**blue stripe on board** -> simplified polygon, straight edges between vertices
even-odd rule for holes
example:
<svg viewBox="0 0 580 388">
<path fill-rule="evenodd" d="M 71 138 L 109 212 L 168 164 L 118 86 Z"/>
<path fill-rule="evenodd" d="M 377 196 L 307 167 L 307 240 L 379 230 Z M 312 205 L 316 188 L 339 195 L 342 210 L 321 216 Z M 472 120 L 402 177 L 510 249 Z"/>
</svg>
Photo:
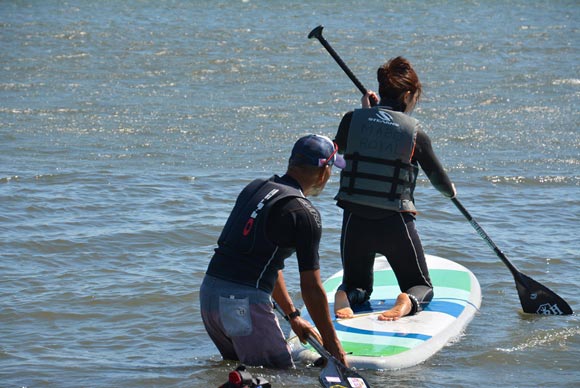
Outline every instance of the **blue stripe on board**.
<svg viewBox="0 0 580 388">
<path fill-rule="evenodd" d="M 433 300 L 429 304 L 423 311 L 430 311 L 444 313 L 452 316 L 457 318 L 464 310 L 465 306 L 457 303 L 446 301 Z"/>
<path fill-rule="evenodd" d="M 424 310 L 425 311 L 438 312 L 457 317 L 462 313 L 465 308 L 465 306 L 461 304 L 450 301 L 438 300 L 432 300 Z M 360 314 L 378 312 L 386 310 L 395 303 L 395 299 L 387 299 L 385 300 L 371 300 L 370 302 L 363 305 L 358 308 L 355 306 L 354 310 L 355 314 Z M 333 302 L 330 305 L 330 310 L 334 312 Z M 460 301 L 464 302 L 466 301 L 462 300 Z"/>
<path fill-rule="evenodd" d="M 432 336 L 416 333 L 404 333 L 388 332 L 384 332 L 355 328 L 344 325 L 335 320 L 334 325 L 336 330 L 339 331 L 357 334 L 370 335 L 368 336 L 390 337 L 394 337 L 410 339 L 415 339 L 423 341 L 429 340 Z"/>
</svg>

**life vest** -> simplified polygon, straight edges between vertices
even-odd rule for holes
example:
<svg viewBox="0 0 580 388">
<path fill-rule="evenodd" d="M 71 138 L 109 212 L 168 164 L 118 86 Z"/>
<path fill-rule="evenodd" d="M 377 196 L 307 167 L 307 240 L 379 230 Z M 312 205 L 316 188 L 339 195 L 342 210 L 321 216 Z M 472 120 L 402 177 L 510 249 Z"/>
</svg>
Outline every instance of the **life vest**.
<svg viewBox="0 0 580 388">
<path fill-rule="evenodd" d="M 354 111 L 348 133 L 347 145 L 344 156 L 347 165 L 341 172 L 339 192 L 334 199 L 338 200 L 383 209 L 416 213 L 413 194 L 418 173 L 418 166 L 416 162 L 412 163 L 412 159 L 416 142 L 418 121 L 403 113 L 378 107 L 368 109 L 358 109 Z"/>
<path fill-rule="evenodd" d="M 241 192 L 218 240 L 218 245 L 208 267 L 207 274 L 224 279 L 272 292 L 277 276 L 278 270 L 283 268 L 283 261 L 285 257 L 274 260 L 278 247 L 268 239 L 266 226 L 269 212 L 274 204 L 284 198 L 293 197 L 305 197 L 299 189 L 275 181 L 279 177 L 275 176 L 267 180 L 261 179 L 254 180 Z"/>
</svg>

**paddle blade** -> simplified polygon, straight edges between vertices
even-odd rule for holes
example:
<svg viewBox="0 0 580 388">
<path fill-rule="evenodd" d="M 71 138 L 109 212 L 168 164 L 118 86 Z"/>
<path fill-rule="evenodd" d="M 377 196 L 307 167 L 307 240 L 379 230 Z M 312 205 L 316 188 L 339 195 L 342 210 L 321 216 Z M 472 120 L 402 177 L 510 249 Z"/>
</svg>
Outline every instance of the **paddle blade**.
<svg viewBox="0 0 580 388">
<path fill-rule="evenodd" d="M 569 315 L 573 313 L 571 306 L 559 296 L 548 288 L 522 273 L 517 273 L 514 277 L 516 282 L 516 286 L 522 307 L 525 313 L 545 315 Z"/>
<path fill-rule="evenodd" d="M 319 380 L 323 387 L 328 387 L 326 388 L 334 387 L 357 388 L 370 388 L 370 386 L 366 380 L 353 369 L 348 368 L 338 361 L 333 357 L 326 359 L 326 364 L 320 374 Z"/>
<path fill-rule="evenodd" d="M 319 376 L 319 380 L 323 387 L 332 388 L 370 388 L 370 386 L 366 380 L 353 369 L 349 368 L 333 356 L 313 337 L 309 336 L 306 341 L 321 355 L 324 360 L 324 366 Z"/>
</svg>

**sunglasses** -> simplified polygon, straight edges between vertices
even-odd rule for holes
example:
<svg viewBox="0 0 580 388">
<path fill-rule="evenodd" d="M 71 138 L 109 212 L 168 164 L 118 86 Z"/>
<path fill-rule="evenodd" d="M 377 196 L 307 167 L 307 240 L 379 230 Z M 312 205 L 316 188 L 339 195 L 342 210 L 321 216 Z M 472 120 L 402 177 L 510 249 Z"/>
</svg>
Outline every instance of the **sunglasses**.
<svg viewBox="0 0 580 388">
<path fill-rule="evenodd" d="M 328 165 L 330 166 L 334 165 L 334 158 L 338 150 L 338 146 L 334 141 L 333 143 L 334 147 L 334 151 L 331 154 L 327 159 L 319 159 L 319 163 L 318 166 L 321 167 Z"/>
</svg>

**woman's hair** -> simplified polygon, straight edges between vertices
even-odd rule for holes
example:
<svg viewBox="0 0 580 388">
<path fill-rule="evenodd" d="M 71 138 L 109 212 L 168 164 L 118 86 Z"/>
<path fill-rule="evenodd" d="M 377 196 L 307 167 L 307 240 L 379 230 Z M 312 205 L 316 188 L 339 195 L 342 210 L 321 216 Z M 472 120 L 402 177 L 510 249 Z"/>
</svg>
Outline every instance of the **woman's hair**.
<svg viewBox="0 0 580 388">
<path fill-rule="evenodd" d="M 390 60 L 377 69 L 377 78 L 379 85 L 379 94 L 382 100 L 396 101 L 404 108 L 403 94 L 408 91 L 417 95 L 417 100 L 421 97 L 422 86 L 416 73 L 409 61 L 400 56 Z"/>
</svg>

